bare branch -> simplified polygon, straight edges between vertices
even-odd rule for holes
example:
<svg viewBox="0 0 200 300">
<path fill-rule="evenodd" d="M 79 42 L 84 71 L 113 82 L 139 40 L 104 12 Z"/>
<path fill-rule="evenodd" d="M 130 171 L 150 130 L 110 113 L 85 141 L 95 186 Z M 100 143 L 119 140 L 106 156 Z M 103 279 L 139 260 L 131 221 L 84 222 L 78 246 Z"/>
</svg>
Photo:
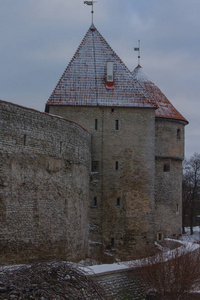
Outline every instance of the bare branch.
<svg viewBox="0 0 200 300">
<path fill-rule="evenodd" d="M 66 299 L 70 300 L 97 299 L 97 300 L 106 299 L 102 289 L 94 281 L 81 271 L 70 264 L 65 262 L 52 262 L 50 263 L 39 263 L 14 267 L 1 268 L 0 277 L 0 299 L 19 299 L 23 300 L 32 299 L 54 299 L 59 300 Z"/>
</svg>

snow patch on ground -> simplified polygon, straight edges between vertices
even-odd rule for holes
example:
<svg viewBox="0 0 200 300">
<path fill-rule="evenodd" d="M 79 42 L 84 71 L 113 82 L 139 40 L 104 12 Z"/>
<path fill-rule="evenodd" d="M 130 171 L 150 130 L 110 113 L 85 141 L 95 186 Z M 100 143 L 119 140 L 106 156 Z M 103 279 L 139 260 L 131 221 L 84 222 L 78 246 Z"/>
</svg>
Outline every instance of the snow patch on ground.
<svg viewBox="0 0 200 300">
<path fill-rule="evenodd" d="M 185 228 L 186 233 L 182 235 L 182 236 L 181 240 L 183 241 L 195 243 L 199 243 L 200 245 L 200 226 L 195 226 L 197 227 L 193 227 L 194 234 L 192 235 L 190 235 L 190 228 L 188 227 Z"/>
<path fill-rule="evenodd" d="M 190 233 L 188 227 L 187 229 L 187 233 L 183 236 L 181 240 L 175 240 L 181 244 L 180 247 L 172 250 L 167 250 L 167 248 L 162 248 L 164 249 L 158 248 L 163 252 L 166 257 L 166 261 L 175 256 L 172 255 L 178 251 L 178 254 L 181 255 L 187 252 L 189 252 L 197 250 L 200 246 L 197 242 L 199 241 L 199 231 L 199 227 L 194 227 L 194 235 L 190 237 Z M 137 260 L 125 262 L 121 262 L 110 264 L 104 264 L 89 266 L 81 268 L 83 271 L 91 275 L 94 274 L 100 274 L 109 272 L 113 272 L 123 270 L 128 270 L 129 268 L 133 268 L 141 266 L 145 260 L 146 259 L 141 259 L 143 260 Z M 169 238 L 165 240 L 171 241 L 169 240 L 174 241 L 174 239 L 169 239 Z"/>
</svg>

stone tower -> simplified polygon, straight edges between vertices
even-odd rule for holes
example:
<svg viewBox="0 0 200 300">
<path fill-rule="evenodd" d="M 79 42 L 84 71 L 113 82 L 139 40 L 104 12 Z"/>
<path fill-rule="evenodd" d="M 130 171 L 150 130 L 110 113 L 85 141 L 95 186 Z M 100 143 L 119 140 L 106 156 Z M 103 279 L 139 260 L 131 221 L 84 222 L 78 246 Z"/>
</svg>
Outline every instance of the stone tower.
<svg viewBox="0 0 200 300">
<path fill-rule="evenodd" d="M 177 238 L 181 235 L 182 229 L 182 162 L 184 158 L 184 144 L 185 140 L 184 133 L 184 127 L 188 122 L 175 108 L 161 91 L 143 71 L 141 66 L 139 64 L 132 73 L 135 79 L 137 79 L 147 92 L 154 100 L 158 106 L 158 108 L 155 112 L 155 225 L 157 237 L 157 240 L 161 240 L 165 237 Z"/>
<path fill-rule="evenodd" d="M 46 105 L 46 112 L 65 117 L 78 123 L 87 129 L 92 135 L 92 153 L 90 187 L 90 198 L 88 202 L 90 209 L 90 247 L 91 255 L 105 259 L 106 255 L 114 255 L 121 259 L 131 259 L 137 256 L 145 246 L 154 242 L 156 238 L 161 239 L 167 235 L 177 235 L 179 231 L 176 226 L 181 222 L 180 212 L 181 208 L 181 162 L 183 158 L 184 131 L 185 119 L 174 118 L 167 116 L 161 116 L 167 101 L 162 93 L 162 98 L 155 97 L 155 89 L 151 92 L 149 82 L 149 88 L 138 78 L 139 72 L 132 74 L 108 44 L 93 24 L 92 24 L 49 99 Z M 172 227 L 166 227 L 167 218 L 163 219 L 165 212 L 170 216 L 175 213 L 171 218 L 174 222 Z M 160 179 L 164 169 L 176 172 L 169 180 L 169 171 L 164 171 L 165 180 Z M 173 184 L 173 178 L 178 179 L 178 184 Z M 172 137 L 171 132 L 175 130 L 176 136 Z"/>
</svg>

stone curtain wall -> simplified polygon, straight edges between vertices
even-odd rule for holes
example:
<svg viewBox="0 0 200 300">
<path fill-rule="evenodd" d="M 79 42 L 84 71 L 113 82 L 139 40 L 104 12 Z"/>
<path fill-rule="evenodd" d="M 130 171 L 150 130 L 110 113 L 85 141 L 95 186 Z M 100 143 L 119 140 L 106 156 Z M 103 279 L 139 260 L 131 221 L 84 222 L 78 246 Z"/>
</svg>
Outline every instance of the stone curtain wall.
<svg viewBox="0 0 200 300">
<path fill-rule="evenodd" d="M 27 261 L 31 259 L 44 259 L 60 258 L 74 261 L 85 258 L 88 253 L 88 209 L 91 135 L 80 126 L 68 120 L 18 106 L 0 100 L 0 229 L 0 264 Z"/>
</svg>

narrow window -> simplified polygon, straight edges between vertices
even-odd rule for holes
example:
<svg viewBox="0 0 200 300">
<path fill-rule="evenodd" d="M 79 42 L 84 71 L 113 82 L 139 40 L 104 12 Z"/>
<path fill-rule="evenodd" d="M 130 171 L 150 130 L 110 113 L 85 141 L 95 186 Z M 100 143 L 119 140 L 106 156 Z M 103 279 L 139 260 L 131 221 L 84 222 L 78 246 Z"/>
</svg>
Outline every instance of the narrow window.
<svg viewBox="0 0 200 300">
<path fill-rule="evenodd" d="M 181 139 L 181 130 L 179 129 L 177 129 L 177 141 L 180 141 Z"/>
<path fill-rule="evenodd" d="M 158 234 L 157 232 L 157 241 L 162 241 L 163 239 L 163 235 L 160 231 Z"/>
<path fill-rule="evenodd" d="M 111 112 L 114 112 L 114 108 L 113 109 L 112 107 Z"/>
<path fill-rule="evenodd" d="M 62 140 L 60 143 L 60 154 L 62 151 Z"/>
<path fill-rule="evenodd" d="M 92 170 L 90 171 L 95 172 L 99 172 L 99 161 L 92 161 Z"/>
<path fill-rule="evenodd" d="M 176 204 L 176 213 L 178 216 L 179 212 L 179 204 Z"/>
<path fill-rule="evenodd" d="M 98 119 L 95 119 L 95 130 L 98 130 Z"/>
<path fill-rule="evenodd" d="M 111 247 L 114 247 L 114 238 L 111 238 Z"/>
<path fill-rule="evenodd" d="M 24 141 L 24 147 L 26 145 L 27 137 L 26 133 L 25 135 L 24 133 L 23 143 Z"/>
<path fill-rule="evenodd" d="M 64 204 L 64 212 L 67 216 L 68 214 L 68 203 L 67 199 L 65 199 Z"/>
<path fill-rule="evenodd" d="M 117 160 L 115 163 L 115 168 L 117 171 L 119 167 L 118 162 Z"/>
<path fill-rule="evenodd" d="M 93 207 L 97 207 L 97 197 L 94 197 L 93 200 Z"/>
<path fill-rule="evenodd" d="M 119 130 L 119 121 L 117 120 L 115 120 L 115 130 Z"/>
<path fill-rule="evenodd" d="M 117 201 L 117 207 L 120 207 L 120 198 L 118 196 Z"/>
<path fill-rule="evenodd" d="M 164 172 L 170 172 L 170 165 L 168 164 L 164 164 L 164 169 L 163 167 Z"/>
</svg>

